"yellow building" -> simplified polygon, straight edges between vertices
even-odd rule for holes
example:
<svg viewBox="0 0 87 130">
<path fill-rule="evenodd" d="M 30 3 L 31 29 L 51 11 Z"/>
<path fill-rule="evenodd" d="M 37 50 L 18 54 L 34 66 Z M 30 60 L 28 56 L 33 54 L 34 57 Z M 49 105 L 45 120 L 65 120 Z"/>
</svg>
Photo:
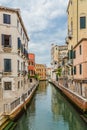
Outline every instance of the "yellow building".
<svg viewBox="0 0 87 130">
<path fill-rule="evenodd" d="M 66 40 L 68 44 L 68 49 L 71 50 L 82 38 L 86 38 L 87 36 L 87 34 L 86 27 L 87 29 L 86 25 L 87 9 L 87 0 L 69 0 L 67 11 L 68 17 L 68 36 Z"/>
<path fill-rule="evenodd" d="M 35 73 L 39 76 L 40 80 L 46 80 L 46 65 L 42 64 L 35 64 Z"/>
<path fill-rule="evenodd" d="M 74 79 L 74 71 L 73 67 L 74 69 L 73 62 L 76 54 L 77 59 L 78 61 L 78 56 L 77 52 L 76 52 L 72 49 L 83 39 L 87 38 L 87 27 L 86 23 L 87 24 L 86 20 L 87 16 L 87 0 L 69 0 L 68 7 L 67 7 L 68 23 L 68 36 L 67 34 L 66 42 L 68 46 L 68 55 L 69 59 L 68 63 L 69 69 L 69 82 L 70 80 L 69 86 L 72 86 L 73 89 L 73 85 L 72 83 L 74 82 L 72 82 Z"/>
</svg>

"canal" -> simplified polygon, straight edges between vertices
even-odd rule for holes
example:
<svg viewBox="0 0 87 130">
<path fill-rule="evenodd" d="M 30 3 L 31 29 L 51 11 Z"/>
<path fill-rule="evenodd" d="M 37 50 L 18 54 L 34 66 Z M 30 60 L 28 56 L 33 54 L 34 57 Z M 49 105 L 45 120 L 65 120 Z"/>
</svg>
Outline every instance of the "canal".
<svg viewBox="0 0 87 130">
<path fill-rule="evenodd" d="M 39 86 L 27 110 L 27 113 L 24 113 L 17 122 L 17 128 L 16 126 L 15 130 L 87 130 L 87 124 L 81 119 L 79 114 L 73 107 L 55 87 L 47 82 L 40 82 Z"/>
</svg>

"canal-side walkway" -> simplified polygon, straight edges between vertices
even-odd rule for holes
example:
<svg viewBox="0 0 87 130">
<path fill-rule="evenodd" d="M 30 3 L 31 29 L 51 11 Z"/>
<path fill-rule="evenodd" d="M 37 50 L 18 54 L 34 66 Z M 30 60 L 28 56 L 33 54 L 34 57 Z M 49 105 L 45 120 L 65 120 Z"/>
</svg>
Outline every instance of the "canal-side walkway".
<svg viewBox="0 0 87 130">
<path fill-rule="evenodd" d="M 4 122 L 7 126 L 8 121 L 9 123 L 8 118 L 9 118 L 13 120 L 14 120 L 21 111 L 23 109 L 27 110 L 26 109 L 26 106 L 29 102 L 33 95 L 33 94 L 35 91 L 39 83 L 37 82 L 33 83 L 28 87 L 30 88 L 27 88 L 22 94 L 21 92 L 19 96 L 18 94 L 18 98 L 17 96 L 15 100 L 15 98 L 7 100 L 3 100 L 0 105 L 1 105 L 0 108 L 3 108 L 1 109 L 0 110 L 1 113 L 0 114 L 0 130 L 4 127 Z"/>
<path fill-rule="evenodd" d="M 61 91 L 66 95 L 66 98 L 67 96 L 69 100 L 76 106 L 84 113 L 87 112 L 87 99 L 84 98 L 71 90 L 65 87 L 61 84 L 56 81 L 51 80 L 50 82 L 53 84 Z M 82 116 L 82 119 L 83 117 L 86 122 L 87 122 L 87 118 L 86 118 Z"/>
</svg>

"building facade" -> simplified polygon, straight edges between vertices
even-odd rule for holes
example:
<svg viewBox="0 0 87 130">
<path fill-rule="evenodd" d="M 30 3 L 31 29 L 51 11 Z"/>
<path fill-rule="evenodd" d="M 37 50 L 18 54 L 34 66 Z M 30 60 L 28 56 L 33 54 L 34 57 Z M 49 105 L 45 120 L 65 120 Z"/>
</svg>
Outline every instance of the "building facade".
<svg viewBox="0 0 87 130">
<path fill-rule="evenodd" d="M 31 53 L 29 53 L 28 56 L 29 61 L 28 64 L 28 73 L 30 77 L 30 81 L 31 83 L 33 79 L 34 81 L 35 71 L 35 54 Z"/>
<path fill-rule="evenodd" d="M 58 45 L 52 44 L 51 45 L 51 77 L 54 81 L 56 79 L 56 75 L 54 70 L 57 69 L 58 65 Z"/>
<path fill-rule="evenodd" d="M 46 65 L 42 64 L 35 64 L 35 72 L 39 77 L 40 80 L 46 80 Z"/>
<path fill-rule="evenodd" d="M 3 98 L 8 97 L 8 98 L 12 97 L 12 95 L 16 96 L 16 95 L 20 90 L 25 88 L 27 84 L 28 76 L 27 77 L 28 69 L 28 43 L 29 39 L 23 22 L 20 14 L 20 10 L 18 9 L 14 9 L 0 6 L 0 78 L 1 86 L 3 93 Z"/>
<path fill-rule="evenodd" d="M 60 45 L 62 46 L 54 45 L 52 43 L 51 56 L 51 64 L 52 68 L 51 72 L 52 70 L 51 74 L 51 78 L 54 80 L 56 80 L 57 76 L 56 74 L 56 70 L 60 67 L 62 67 L 63 63 L 63 58 L 66 57 L 67 57 L 68 49 L 67 45 Z"/>
<path fill-rule="evenodd" d="M 73 78 L 73 82 L 75 91 L 80 95 L 87 98 L 87 39 L 83 39 L 74 47 L 73 51 L 74 49 L 75 54 L 73 62 L 73 69 L 74 71 L 73 76 L 74 74 Z"/>
<path fill-rule="evenodd" d="M 68 63 L 70 72 L 69 75 L 69 86 L 70 86 L 74 87 L 74 91 L 75 90 L 75 84 L 79 84 L 78 83 L 79 82 L 76 79 L 82 76 L 80 75 L 82 74 L 78 73 L 78 77 L 74 76 L 76 75 L 75 69 L 79 68 L 74 66 L 78 66 L 80 63 L 81 62 L 77 60 L 80 60 L 79 57 L 79 52 L 78 54 L 79 48 L 78 50 L 79 46 L 78 43 L 82 40 L 82 43 L 80 44 L 84 44 L 82 46 L 84 45 L 85 46 L 82 39 L 84 39 L 87 37 L 87 24 L 86 26 L 87 22 L 87 1 L 85 0 L 69 0 L 67 11 L 68 19 L 68 35 L 66 39 L 66 43 L 68 44 L 68 56 L 69 60 Z M 81 94 L 82 92 L 82 85 L 81 83 L 79 88 L 81 88 L 79 91 L 80 91 L 79 93 Z M 83 61 L 81 57 L 82 56 L 83 56 L 84 58 L 83 52 L 83 48 L 82 51 L 82 55 L 81 55 L 80 56 L 82 63 Z M 74 59 L 75 55 L 74 52 L 75 54 L 74 50 L 75 52 L 76 50 L 76 59 Z M 86 71 L 85 69 L 82 71 Z M 75 64 L 78 63 L 78 65 Z M 83 93 L 82 95 L 84 95 Z M 76 85 L 77 86 L 79 85 Z M 77 81 L 77 83 L 76 82 Z"/>
</svg>

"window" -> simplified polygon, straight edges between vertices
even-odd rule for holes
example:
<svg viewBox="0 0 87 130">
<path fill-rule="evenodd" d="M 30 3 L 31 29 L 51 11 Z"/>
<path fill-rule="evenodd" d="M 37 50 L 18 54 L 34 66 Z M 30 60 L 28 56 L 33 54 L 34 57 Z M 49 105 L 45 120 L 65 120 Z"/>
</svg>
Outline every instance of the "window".
<svg viewBox="0 0 87 130">
<path fill-rule="evenodd" d="M 18 38 L 18 48 L 20 51 L 21 47 L 21 41 L 19 37 Z"/>
<path fill-rule="evenodd" d="M 2 45 L 5 47 L 11 47 L 12 42 L 11 41 L 11 35 L 6 35 L 2 34 Z"/>
<path fill-rule="evenodd" d="M 74 66 L 74 74 L 76 74 L 76 66 Z"/>
<path fill-rule="evenodd" d="M 11 59 L 4 59 L 4 72 L 11 72 Z"/>
<path fill-rule="evenodd" d="M 11 90 L 12 88 L 12 83 L 10 82 L 4 82 L 4 90 Z"/>
<path fill-rule="evenodd" d="M 20 87 L 20 81 L 18 81 L 18 90 Z"/>
<path fill-rule="evenodd" d="M 84 16 L 85 17 L 80 17 L 80 29 L 82 29 L 86 28 L 86 17 Z"/>
<path fill-rule="evenodd" d="M 82 49 L 80 44 L 79 49 L 80 56 L 82 53 Z"/>
<path fill-rule="evenodd" d="M 19 68 L 19 59 L 17 62 L 18 73 L 20 71 Z"/>
<path fill-rule="evenodd" d="M 82 74 L 82 65 L 80 63 L 79 68 L 79 73 Z"/>
<path fill-rule="evenodd" d="M 17 28 L 19 28 L 19 20 L 17 20 Z"/>
<path fill-rule="evenodd" d="M 72 59 L 73 57 L 73 50 L 69 50 L 68 55 L 69 57 L 67 58 Z"/>
<path fill-rule="evenodd" d="M 71 75 L 73 75 L 73 68 L 71 68 Z"/>
<path fill-rule="evenodd" d="M 3 23 L 7 24 L 11 24 L 11 20 L 10 15 L 6 14 L 3 14 Z"/>
<path fill-rule="evenodd" d="M 73 57 L 75 60 L 76 56 L 76 51 L 73 51 Z"/>
<path fill-rule="evenodd" d="M 21 29 L 21 36 L 22 34 L 22 27 Z"/>
</svg>

